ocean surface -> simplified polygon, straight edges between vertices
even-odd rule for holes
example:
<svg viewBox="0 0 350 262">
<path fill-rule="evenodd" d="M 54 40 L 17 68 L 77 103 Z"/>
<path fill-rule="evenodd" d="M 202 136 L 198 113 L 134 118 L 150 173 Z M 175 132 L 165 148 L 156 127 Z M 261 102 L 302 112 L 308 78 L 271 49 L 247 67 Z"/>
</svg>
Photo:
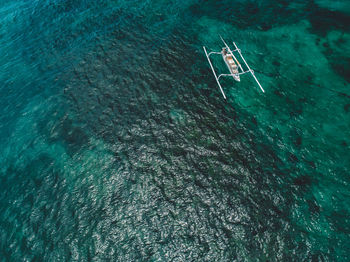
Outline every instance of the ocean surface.
<svg viewBox="0 0 350 262">
<path fill-rule="evenodd" d="M 225 0 L 221 1 L 111 0 L 0 0 L 0 261 L 350 261 L 350 2 L 346 0 Z M 221 81 L 228 100 L 223 100 L 203 51 L 203 44 L 210 50 L 221 50 L 220 34 L 229 43 L 236 42 L 266 91 L 262 93 L 250 75 L 241 76 L 240 84 L 228 78 Z M 223 61 L 219 57 L 213 61 L 217 70 L 226 73 Z"/>
</svg>

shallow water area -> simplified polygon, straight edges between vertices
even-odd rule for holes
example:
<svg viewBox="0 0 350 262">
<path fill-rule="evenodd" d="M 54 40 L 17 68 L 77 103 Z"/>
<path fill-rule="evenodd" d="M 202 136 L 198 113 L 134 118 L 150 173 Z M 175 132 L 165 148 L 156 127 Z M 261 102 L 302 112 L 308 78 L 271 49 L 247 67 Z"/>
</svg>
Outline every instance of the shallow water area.
<svg viewBox="0 0 350 262">
<path fill-rule="evenodd" d="M 350 59 L 349 5 L 347 1 L 189 1 L 185 3 L 178 1 L 25 1 L 9 2 L 0 0 L 0 165 L 0 261 L 58 260 L 81 261 L 187 261 L 348 261 L 350 257 L 350 183 L 349 179 L 350 159 L 350 93 L 349 89 Z M 267 92 L 261 93 L 252 78 L 245 74 L 239 83 L 227 78 L 221 81 L 228 99 L 223 99 L 202 50 L 203 45 L 212 50 L 221 49 L 219 33 L 229 42 L 236 42 Z M 219 58 L 213 62 L 223 72 L 226 67 Z"/>
</svg>

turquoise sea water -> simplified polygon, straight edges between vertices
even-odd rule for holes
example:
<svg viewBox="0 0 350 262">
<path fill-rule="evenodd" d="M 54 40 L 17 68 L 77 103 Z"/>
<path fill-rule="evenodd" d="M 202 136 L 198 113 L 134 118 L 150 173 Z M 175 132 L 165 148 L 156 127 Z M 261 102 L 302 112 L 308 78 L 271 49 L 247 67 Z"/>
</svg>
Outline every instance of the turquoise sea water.
<svg viewBox="0 0 350 262">
<path fill-rule="evenodd" d="M 348 1 L 311 0 L 305 1 L 267 0 L 263 1 L 233 0 L 229 1 L 101 0 L 0 1 L 0 261 L 350 261 L 350 5 Z M 249 75 L 242 76 L 240 84 L 228 78 L 222 81 L 228 100 L 223 99 L 209 68 L 202 46 L 213 50 L 221 48 L 219 33 L 228 41 L 236 41 L 267 92 L 262 94 Z M 221 71 L 226 69 L 219 59 L 213 62 Z"/>
</svg>

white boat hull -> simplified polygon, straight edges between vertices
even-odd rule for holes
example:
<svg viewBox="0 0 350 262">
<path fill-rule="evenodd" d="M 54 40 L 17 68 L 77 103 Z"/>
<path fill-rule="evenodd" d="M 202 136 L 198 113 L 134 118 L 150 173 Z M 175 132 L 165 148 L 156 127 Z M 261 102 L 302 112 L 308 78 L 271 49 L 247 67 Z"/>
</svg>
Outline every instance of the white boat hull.
<svg viewBox="0 0 350 262">
<path fill-rule="evenodd" d="M 239 82 L 240 82 L 240 78 L 238 69 L 237 65 L 234 61 L 231 55 L 230 54 L 226 54 L 226 56 L 223 52 L 222 55 L 223 59 L 234 79 L 235 80 Z"/>
</svg>

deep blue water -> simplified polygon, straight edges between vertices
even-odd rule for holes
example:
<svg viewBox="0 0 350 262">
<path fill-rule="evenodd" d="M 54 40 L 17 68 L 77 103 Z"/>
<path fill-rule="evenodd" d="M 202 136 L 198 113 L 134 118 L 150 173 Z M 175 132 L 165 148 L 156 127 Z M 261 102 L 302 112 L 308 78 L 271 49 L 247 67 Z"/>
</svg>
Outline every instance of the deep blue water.
<svg viewBox="0 0 350 262">
<path fill-rule="evenodd" d="M 311 0 L 303 1 L 266 0 L 262 1 L 245 0 L 217 1 L 116 0 L 94 1 L 82 0 L 0 1 L 0 261 L 350 261 L 350 253 L 350 5 L 348 1 Z M 227 40 L 236 42 L 255 71 L 266 92 L 261 94 L 251 77 L 244 75 L 240 83 L 225 78 L 222 82 L 228 100 L 223 99 L 208 65 L 202 46 L 212 50 L 221 48 L 219 33 Z M 219 59 L 213 62 L 222 72 L 226 68 Z"/>
</svg>

